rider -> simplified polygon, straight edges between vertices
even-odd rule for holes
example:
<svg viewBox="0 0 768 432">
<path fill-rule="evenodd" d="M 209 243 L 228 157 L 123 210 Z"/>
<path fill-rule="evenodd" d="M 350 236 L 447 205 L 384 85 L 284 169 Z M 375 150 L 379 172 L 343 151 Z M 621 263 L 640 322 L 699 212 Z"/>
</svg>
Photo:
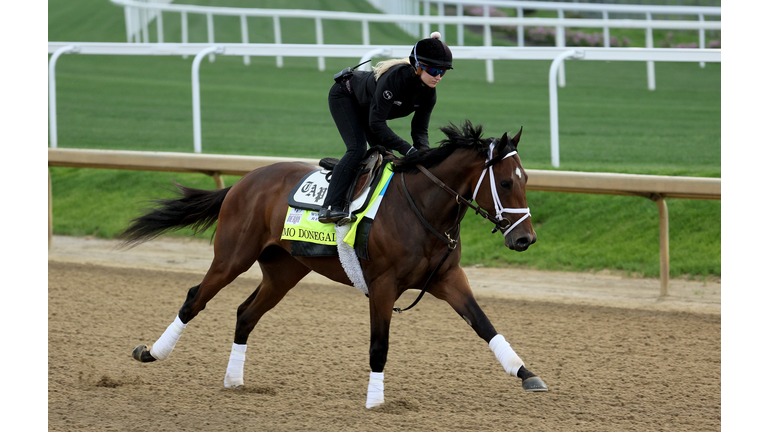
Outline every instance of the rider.
<svg viewBox="0 0 768 432">
<path fill-rule="evenodd" d="M 417 42 L 408 58 L 387 60 L 378 63 L 371 72 L 346 70 L 339 74 L 329 93 L 329 105 L 331 113 L 347 149 L 345 153 L 333 170 L 328 192 L 319 215 L 319 222 L 332 223 L 350 217 L 345 208 L 345 194 L 355 176 L 357 167 L 366 153 L 368 146 L 380 145 L 391 150 L 395 150 L 404 155 L 429 148 L 428 131 L 430 116 L 436 101 L 436 87 L 447 70 L 452 68 L 452 53 L 446 44 L 441 41 L 439 32 L 433 32 L 430 36 Z M 388 127 L 387 120 L 404 117 L 414 112 L 411 124 L 412 145 L 397 135 Z"/>
</svg>

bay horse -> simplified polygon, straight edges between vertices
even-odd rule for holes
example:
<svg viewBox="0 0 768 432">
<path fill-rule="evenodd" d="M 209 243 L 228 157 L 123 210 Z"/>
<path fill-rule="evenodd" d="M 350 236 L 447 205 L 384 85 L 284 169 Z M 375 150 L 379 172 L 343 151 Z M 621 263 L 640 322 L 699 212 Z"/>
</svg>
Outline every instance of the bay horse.
<svg viewBox="0 0 768 432">
<path fill-rule="evenodd" d="M 527 175 L 516 152 L 523 128 L 511 139 L 506 132 L 500 139 L 482 138 L 482 126 L 465 121 L 460 128 L 452 124 L 439 128 L 446 136 L 438 146 L 393 160 L 394 175 L 368 234 L 369 260 L 361 260 L 360 264 L 368 290 L 370 317 L 370 373 L 366 407 L 370 408 L 384 403 L 383 372 L 387 358 L 390 325 L 396 300 L 407 290 L 415 287 L 447 302 L 489 346 L 507 373 L 521 379 L 525 391 L 548 391 L 544 382 L 529 370 L 502 335 L 498 334 L 475 300 L 467 278 L 460 266 L 461 247 L 459 224 L 470 207 L 493 222 L 502 233 L 506 248 L 522 252 L 536 241 L 525 194 Z M 121 236 L 124 245 L 132 246 L 181 227 L 204 230 L 218 221 L 215 233 L 213 261 L 201 283 L 191 288 L 174 321 L 151 347 L 140 345 L 134 349 L 133 358 L 144 363 L 167 358 L 187 325 L 219 291 L 258 261 L 263 277 L 257 288 L 238 308 L 233 345 L 224 381 L 225 388 L 243 386 L 245 354 L 249 335 L 264 314 L 277 305 L 290 289 L 312 270 L 341 284 L 353 285 L 338 257 L 300 257 L 291 255 L 291 240 L 280 240 L 288 208 L 287 197 L 294 186 L 308 173 L 319 167 L 296 162 L 274 164 L 254 170 L 228 188 L 210 191 L 189 188 L 178 185 L 180 197 L 157 201 L 156 208 L 135 219 Z"/>
</svg>

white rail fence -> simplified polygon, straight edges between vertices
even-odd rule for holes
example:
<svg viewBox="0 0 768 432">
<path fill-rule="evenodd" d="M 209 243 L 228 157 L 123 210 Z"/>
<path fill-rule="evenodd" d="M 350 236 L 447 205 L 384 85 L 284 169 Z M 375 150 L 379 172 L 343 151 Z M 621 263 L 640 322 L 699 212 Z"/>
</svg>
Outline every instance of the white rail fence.
<svg viewBox="0 0 768 432">
<path fill-rule="evenodd" d="M 584 13 L 600 16 L 606 25 L 596 27 L 603 29 L 603 42 L 605 47 L 610 47 L 610 31 L 611 27 L 608 23 L 611 19 L 616 20 L 615 15 L 640 17 L 647 21 L 654 21 L 653 15 L 673 15 L 691 17 L 701 22 L 705 22 L 705 17 L 721 17 L 721 7 L 653 5 L 634 5 L 552 2 L 501 0 L 410 0 L 409 2 L 415 4 L 417 13 L 421 9 L 426 17 L 431 14 L 431 5 L 436 5 L 438 17 L 446 16 L 446 4 L 455 8 L 455 16 L 464 16 L 464 10 L 465 6 L 482 8 L 484 17 L 491 17 L 491 8 L 515 9 L 517 17 L 523 17 L 525 9 L 556 11 L 559 18 L 565 18 L 565 12 Z M 370 3 L 385 11 L 390 10 L 389 4 L 402 2 L 402 0 L 369 0 Z M 520 24 L 516 28 L 518 46 L 524 46 L 524 25 Z M 457 45 L 464 45 L 464 24 L 457 24 Z M 558 39 L 558 43 L 565 43 L 565 28 L 556 26 Z M 706 38 L 704 28 L 699 28 L 699 48 L 705 47 Z M 490 35 L 490 26 L 484 26 L 484 34 Z M 445 24 L 439 24 L 439 31 L 444 34 Z M 405 7 L 399 10 L 405 12 L 414 8 Z M 646 47 L 653 48 L 652 39 Z M 612 19 L 610 14 L 615 14 Z"/>
<path fill-rule="evenodd" d="M 460 5 L 469 4 L 483 5 L 487 13 L 492 5 L 520 5 L 520 14 L 516 17 L 473 16 L 459 15 L 455 16 L 406 14 L 372 14 L 337 11 L 322 11 L 291 9 L 258 9 L 136 2 L 136 0 L 109 0 L 114 4 L 125 8 L 126 28 L 135 26 L 128 17 L 137 16 L 136 11 L 147 11 L 137 15 L 149 17 L 149 10 L 156 13 L 157 43 L 164 43 L 163 11 L 181 14 L 181 43 L 189 42 L 188 14 L 206 15 L 207 42 L 215 44 L 214 16 L 240 16 L 241 37 L 243 45 L 249 43 L 248 17 L 272 17 L 275 44 L 282 44 L 281 18 L 301 18 L 314 20 L 317 45 L 324 45 L 323 20 L 354 21 L 361 23 L 362 45 L 371 45 L 370 22 L 404 25 L 412 24 L 421 25 L 423 35 L 430 35 L 430 28 L 435 25 L 444 30 L 445 24 L 458 25 L 462 32 L 457 45 L 463 46 L 463 25 L 483 26 L 484 47 L 492 46 L 491 27 L 504 26 L 517 26 L 521 34 L 524 27 L 553 27 L 557 29 L 556 47 L 566 48 L 565 28 L 603 28 L 608 37 L 604 39 L 610 42 L 609 28 L 646 29 L 646 48 L 653 48 L 653 30 L 698 30 L 700 34 L 700 49 L 704 49 L 704 30 L 721 30 L 721 21 L 705 21 L 704 15 L 720 16 L 720 8 L 707 7 L 599 5 L 600 9 L 606 11 L 601 19 L 564 18 L 564 11 L 588 9 L 595 5 L 583 4 L 535 2 L 453 0 L 449 2 L 435 2 L 442 6 L 447 3 Z M 526 18 L 522 16 L 522 9 L 528 7 L 558 9 L 559 18 Z M 697 21 L 683 20 L 653 20 L 653 13 L 669 13 L 684 14 L 695 14 L 701 18 Z M 150 42 L 149 19 L 143 19 L 140 23 L 142 30 L 133 37 L 128 33 L 128 42 Z M 610 19 L 609 11 L 635 11 L 646 15 L 645 20 Z M 653 62 L 648 61 L 648 90 L 655 90 L 655 70 Z M 493 59 L 486 59 L 486 78 L 489 83 L 494 81 Z M 317 55 L 318 67 L 321 71 L 325 70 L 325 57 Z M 561 86 L 565 83 L 565 69 L 561 65 L 558 74 Z M 283 67 L 283 56 L 276 55 L 277 67 Z M 250 64 L 249 56 L 245 55 L 244 64 Z M 425 2 L 425 11 L 429 11 L 429 2 Z M 210 53 L 209 60 L 213 61 L 214 55 Z M 370 70 L 366 64 L 362 69 Z M 142 34 L 142 40 L 137 39 Z"/>
<path fill-rule="evenodd" d="M 204 57 L 213 54 L 239 56 L 262 56 L 315 57 L 319 55 L 325 57 L 354 58 L 364 61 L 376 57 L 406 57 L 410 52 L 411 46 L 274 44 L 176 44 L 68 42 L 48 42 L 48 53 L 52 55 L 49 61 L 49 128 L 51 149 L 58 145 L 57 132 L 56 83 L 55 72 L 58 59 L 64 54 L 105 55 L 168 55 L 195 56 L 192 65 L 193 147 L 195 153 L 202 153 L 199 68 Z M 456 59 L 523 60 L 548 60 L 552 62 L 549 72 L 550 125 L 551 139 L 551 161 L 554 168 L 560 167 L 558 99 L 556 79 L 558 67 L 567 59 L 591 61 L 657 61 L 680 62 L 721 62 L 721 53 L 720 49 L 673 49 L 619 48 L 564 48 L 544 47 L 540 48 L 526 47 L 456 47 L 453 52 Z"/>
</svg>

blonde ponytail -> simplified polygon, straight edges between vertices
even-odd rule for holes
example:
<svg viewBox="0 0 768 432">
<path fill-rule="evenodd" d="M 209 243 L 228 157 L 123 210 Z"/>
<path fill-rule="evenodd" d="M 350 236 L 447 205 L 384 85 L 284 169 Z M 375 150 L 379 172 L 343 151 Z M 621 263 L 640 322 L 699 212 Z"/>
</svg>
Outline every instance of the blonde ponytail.
<svg viewBox="0 0 768 432">
<path fill-rule="evenodd" d="M 410 64 L 410 60 L 406 57 L 407 58 L 395 59 L 391 59 L 382 61 L 376 64 L 373 68 L 375 79 L 378 80 L 380 76 L 392 67 L 401 64 Z"/>
</svg>

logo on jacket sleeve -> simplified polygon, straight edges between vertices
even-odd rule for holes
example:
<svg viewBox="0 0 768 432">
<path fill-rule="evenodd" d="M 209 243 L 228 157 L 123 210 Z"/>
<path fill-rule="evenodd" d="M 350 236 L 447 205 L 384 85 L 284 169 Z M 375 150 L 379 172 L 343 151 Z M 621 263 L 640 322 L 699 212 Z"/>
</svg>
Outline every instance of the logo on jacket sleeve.
<svg viewBox="0 0 768 432">
<path fill-rule="evenodd" d="M 383 93 L 383 97 L 387 100 L 391 100 L 393 96 L 392 92 L 388 90 L 385 90 Z"/>
</svg>

